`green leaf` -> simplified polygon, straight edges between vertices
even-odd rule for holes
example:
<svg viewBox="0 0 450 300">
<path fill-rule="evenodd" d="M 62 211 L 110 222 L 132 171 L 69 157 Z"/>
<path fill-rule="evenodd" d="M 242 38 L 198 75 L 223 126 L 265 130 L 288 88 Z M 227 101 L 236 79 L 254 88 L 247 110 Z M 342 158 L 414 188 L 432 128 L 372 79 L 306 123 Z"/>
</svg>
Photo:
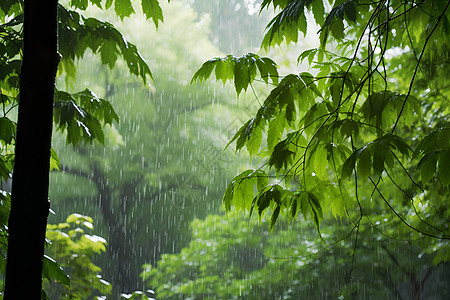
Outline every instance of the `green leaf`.
<svg viewBox="0 0 450 300">
<path fill-rule="evenodd" d="M 445 150 L 447 151 L 442 151 L 439 155 L 439 165 L 438 163 L 439 168 L 438 169 L 439 173 L 439 177 L 443 185 L 448 186 L 450 185 L 450 150 Z"/>
<path fill-rule="evenodd" d="M 0 155 L 0 178 L 3 178 L 4 180 L 8 180 L 10 177 L 12 171 L 14 156 L 12 155 Z M 8 213 L 9 215 L 9 210 Z"/>
<path fill-rule="evenodd" d="M 344 3 L 344 7 L 345 15 L 347 16 L 348 20 L 353 21 L 351 22 L 356 22 L 356 18 L 357 14 L 354 2 L 352 1 L 346 1 L 348 2 Z"/>
<path fill-rule="evenodd" d="M 0 140 L 4 141 L 5 144 L 11 144 L 12 141 L 15 136 L 16 128 L 16 124 L 9 119 L 5 117 L 1 117 L 0 120 Z"/>
<path fill-rule="evenodd" d="M 314 18 L 317 24 L 323 24 L 323 23 L 325 19 L 324 14 L 325 16 L 325 10 L 323 1 L 319 0 L 313 0 L 311 3 L 312 13 L 313 11 Z"/>
<path fill-rule="evenodd" d="M 61 167 L 59 158 L 56 152 L 52 146 L 51 148 L 50 165 L 50 171 L 55 170 L 60 170 Z"/>
<path fill-rule="evenodd" d="M 251 133 L 247 134 L 248 138 L 248 140 L 246 144 L 246 147 L 248 151 L 250 156 L 252 156 L 255 154 L 257 154 L 261 144 L 262 138 L 262 128 L 261 124 L 257 124 L 259 125 L 256 125 L 252 128 Z"/>
<path fill-rule="evenodd" d="M 337 108 L 342 99 L 343 83 L 343 79 L 341 78 L 336 78 L 332 80 L 333 84 L 331 86 L 331 95 L 334 109 L 335 108 Z M 334 72 L 332 76 L 340 76 L 335 73 Z"/>
<path fill-rule="evenodd" d="M 301 212 L 305 219 L 307 219 L 311 208 L 309 201 L 309 196 L 307 192 L 302 192 L 299 194 L 300 208 Z"/>
<path fill-rule="evenodd" d="M 257 55 L 252 53 L 248 53 L 238 57 L 231 55 L 229 55 L 223 58 L 213 58 L 203 64 L 199 70 L 194 75 L 191 81 L 191 84 L 196 81 L 203 81 L 207 79 L 211 76 L 213 70 L 215 69 L 216 80 L 222 80 L 223 84 L 228 80 L 234 80 L 235 89 L 238 95 L 243 91 L 247 90 L 248 86 L 253 82 L 256 76 L 256 71 L 258 70 L 263 80 L 267 83 L 270 78 L 273 83 L 278 83 L 278 73 L 276 64 L 270 58 L 261 58 Z"/>
<path fill-rule="evenodd" d="M 225 193 L 223 197 L 223 202 L 225 207 L 225 211 L 228 212 L 231 210 L 231 205 L 233 197 L 234 189 L 234 180 L 232 180 L 227 186 Z"/>
<path fill-rule="evenodd" d="M 306 34 L 307 30 L 307 26 L 306 17 L 304 13 L 305 5 L 310 1 L 302 0 L 297 1 L 292 1 L 286 4 L 281 12 L 270 21 L 266 28 L 267 32 L 262 41 L 262 48 L 267 48 L 271 46 L 278 45 L 285 41 L 289 44 L 291 42 L 297 43 L 298 39 L 298 30 Z"/>
<path fill-rule="evenodd" d="M 422 181 L 424 184 L 426 183 L 435 175 L 436 171 L 436 166 L 438 157 L 437 152 L 431 152 L 423 157 L 419 163 L 418 165 L 418 169 L 420 169 L 420 173 Z"/>
<path fill-rule="evenodd" d="M 258 213 L 260 218 L 260 220 L 263 216 L 264 211 L 268 208 L 271 203 L 276 203 L 279 205 L 281 202 L 281 194 L 282 193 L 279 191 L 283 189 L 278 185 L 272 185 L 274 186 L 270 186 L 263 190 L 263 192 L 258 195 L 256 199 L 256 205 L 258 209 Z"/>
<path fill-rule="evenodd" d="M 215 75 L 217 80 L 222 80 L 223 84 L 225 84 L 227 80 L 233 80 L 234 76 L 234 61 L 231 56 L 227 56 L 229 57 L 219 59 L 216 64 L 215 69 Z"/>
<path fill-rule="evenodd" d="M 151 17 L 157 29 L 158 27 L 158 23 L 159 21 L 163 22 L 163 13 L 158 0 L 141 0 L 141 3 L 142 9 L 148 21 Z"/>
<path fill-rule="evenodd" d="M 290 142 L 286 139 L 277 144 L 274 148 L 269 160 L 269 166 L 273 166 L 278 171 L 284 167 L 284 168 L 288 168 L 289 165 L 292 160 L 295 153 L 294 151 L 289 150 L 289 146 Z"/>
<path fill-rule="evenodd" d="M 321 145 L 319 145 L 316 150 L 314 154 L 314 171 L 319 178 L 322 179 L 328 179 L 328 174 L 327 167 L 328 163 L 327 156 L 327 152 L 326 148 Z"/>
<path fill-rule="evenodd" d="M 358 166 L 357 170 L 362 179 L 366 179 L 369 177 L 371 169 L 371 164 L 372 164 L 370 151 L 368 149 L 364 149 L 360 154 L 358 162 Z"/>
<path fill-rule="evenodd" d="M 113 0 L 106 0 L 105 7 L 105 9 L 109 9 L 113 3 Z"/>
<path fill-rule="evenodd" d="M 279 215 L 281 207 L 280 205 L 277 205 L 271 217 L 269 231 L 272 231 L 275 225 Z"/>
<path fill-rule="evenodd" d="M 347 119 L 343 120 L 340 130 L 342 136 L 347 137 L 351 137 L 355 138 L 358 137 L 359 133 L 359 124 L 355 121 L 350 119 Z"/>
<path fill-rule="evenodd" d="M 374 146 L 373 155 L 373 170 L 376 175 L 381 176 L 381 175 L 384 170 L 384 164 L 385 158 L 387 155 L 391 155 L 382 144 L 377 144 Z"/>
<path fill-rule="evenodd" d="M 68 288 L 70 288 L 70 279 L 69 277 L 64 271 L 53 259 L 46 255 L 44 255 L 43 262 L 43 277 L 47 278 L 50 282 L 57 281 L 61 283 L 67 287 Z"/>
<path fill-rule="evenodd" d="M 128 17 L 135 12 L 133 8 L 130 0 L 115 0 L 115 11 L 116 13 L 122 20 L 126 17 Z"/>
<path fill-rule="evenodd" d="M 252 174 L 252 177 L 256 177 L 257 187 L 258 190 L 261 190 L 268 185 L 268 176 L 265 171 L 257 170 Z"/>
<path fill-rule="evenodd" d="M 230 211 L 231 207 L 231 202 L 236 208 L 236 209 L 245 211 L 245 210 L 250 208 L 251 202 L 250 200 L 253 198 L 253 184 L 255 184 L 254 179 L 251 174 L 255 173 L 251 169 L 245 171 L 234 177 L 227 187 L 226 191 L 223 198 L 223 203 L 224 201 L 226 211 Z"/>
<path fill-rule="evenodd" d="M 262 79 L 268 84 L 270 78 L 274 84 L 278 84 L 278 78 L 279 76 L 278 71 L 278 67 L 274 61 L 269 58 L 265 57 L 257 59 L 256 64 L 260 73 Z"/>
<path fill-rule="evenodd" d="M 323 240 L 320 234 L 320 223 L 323 218 L 323 211 L 320 203 L 318 199 L 313 193 L 309 192 L 307 193 L 308 197 L 308 201 L 311 208 L 311 212 L 314 222 L 316 228 L 319 234 L 319 237 Z"/>
<path fill-rule="evenodd" d="M 249 211 L 251 208 L 251 202 L 252 204 L 254 186 L 253 181 L 251 176 L 248 176 L 250 177 L 240 179 L 238 182 L 236 182 L 233 203 L 236 209 L 244 211 L 247 210 Z"/>
<path fill-rule="evenodd" d="M 83 215 L 77 213 L 73 213 L 66 218 L 66 222 L 69 223 L 73 223 L 77 225 L 83 224 L 85 222 L 93 223 L 93 219 L 91 217 Z"/>
<path fill-rule="evenodd" d="M 86 10 L 88 6 L 88 0 L 71 0 L 70 3 L 70 5 L 74 7 L 82 10 Z"/>
<path fill-rule="evenodd" d="M 261 219 L 262 216 L 264 211 L 268 208 L 270 204 L 273 199 L 273 193 L 274 193 L 272 189 L 270 189 L 260 194 L 257 198 L 256 205 L 258 209 L 258 214 Z"/>
<path fill-rule="evenodd" d="M 280 141 L 285 128 L 285 121 L 286 119 L 284 111 L 281 111 L 269 124 L 267 134 L 267 143 L 268 151 L 271 152 L 274 148 L 276 144 Z"/>
<path fill-rule="evenodd" d="M 289 221 L 296 219 L 297 216 L 300 208 L 301 198 L 301 196 L 302 192 L 297 192 L 292 195 L 291 200 L 290 212 Z"/>
<path fill-rule="evenodd" d="M 242 58 L 238 58 L 235 62 L 234 69 L 234 83 L 236 91 L 238 95 L 242 92 L 242 90 L 246 91 L 248 87 L 248 86 L 252 81 L 252 69 L 254 69 L 254 65 L 250 64 L 249 63 L 248 59 L 245 57 L 240 57 Z"/>
<path fill-rule="evenodd" d="M 255 117 L 246 122 L 239 130 L 230 142 L 230 143 L 236 139 L 237 139 L 236 146 L 236 151 L 240 150 L 245 144 L 247 147 L 247 149 L 251 155 L 257 152 L 260 146 L 262 138 L 262 129 L 258 120 L 260 119 Z"/>
<path fill-rule="evenodd" d="M 199 70 L 197 70 L 193 77 L 191 81 L 191 84 L 196 81 L 200 81 L 200 82 L 204 81 L 209 78 L 216 65 L 217 61 L 222 60 L 219 58 L 214 58 L 209 60 L 204 63 L 203 64 Z"/>
<path fill-rule="evenodd" d="M 100 54 L 101 60 L 103 64 L 108 66 L 112 69 L 114 66 L 119 54 L 120 54 L 119 50 L 116 43 L 112 41 L 104 41 L 104 42 L 100 49 Z"/>
<path fill-rule="evenodd" d="M 343 179 L 350 178 L 355 168 L 356 160 L 360 152 L 358 150 L 354 152 L 345 160 L 345 161 L 343 165 L 341 174 L 342 178 Z"/>
</svg>

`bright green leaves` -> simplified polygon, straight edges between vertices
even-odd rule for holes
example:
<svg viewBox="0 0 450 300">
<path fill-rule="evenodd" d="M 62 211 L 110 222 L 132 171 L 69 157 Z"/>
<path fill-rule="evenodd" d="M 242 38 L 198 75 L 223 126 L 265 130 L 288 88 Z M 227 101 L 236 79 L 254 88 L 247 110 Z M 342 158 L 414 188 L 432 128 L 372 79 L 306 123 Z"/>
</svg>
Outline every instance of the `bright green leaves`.
<svg viewBox="0 0 450 300">
<path fill-rule="evenodd" d="M 288 43 L 292 42 L 295 43 L 298 41 L 298 32 L 301 31 L 305 36 L 307 31 L 307 21 L 305 13 L 305 8 L 312 12 L 316 21 L 321 27 L 321 43 L 323 47 L 326 42 L 330 31 L 335 39 L 342 40 L 344 36 L 344 21 L 356 23 L 357 17 L 357 12 L 354 0 L 345 1 L 345 2 L 340 1 L 330 12 L 324 19 L 325 12 L 323 0 L 298 0 L 296 1 L 273 1 L 273 7 L 281 7 L 282 11 L 275 16 L 267 26 L 267 32 L 262 42 L 262 47 L 267 48 L 271 46 L 279 45 L 285 41 Z M 268 6 L 272 1 L 264 1 L 261 6 L 261 10 Z"/>
<path fill-rule="evenodd" d="M 142 9 L 147 19 L 148 19 L 152 18 L 154 23 L 156 27 L 158 27 L 158 23 L 159 21 L 163 22 L 163 13 L 158 0 L 141 0 Z"/>
<path fill-rule="evenodd" d="M 281 212 L 288 212 L 290 220 L 295 219 L 300 210 L 305 218 L 312 217 L 319 232 L 320 223 L 323 218 L 323 212 L 322 205 L 315 192 L 309 191 L 303 191 L 294 193 L 277 184 L 269 184 L 267 174 L 260 170 L 246 170 L 235 177 L 228 185 L 223 200 L 227 212 L 231 211 L 231 203 L 238 211 L 241 210 L 244 212 L 248 211 L 251 218 L 252 212 L 257 212 L 261 222 L 261 220 L 267 211 L 271 211 L 270 226 L 270 230 L 272 230 Z"/>
<path fill-rule="evenodd" d="M 58 261 L 59 265 L 52 259 L 47 256 L 44 257 L 44 267 L 43 276 L 50 282 L 56 281 L 62 284 L 63 288 L 59 292 L 59 299 L 68 299 L 73 298 L 88 299 L 95 290 L 99 291 L 103 294 L 111 294 L 111 284 L 104 280 L 100 274 L 101 269 L 92 262 L 94 255 L 99 254 L 106 251 L 106 240 L 99 236 L 88 233 L 93 232 L 93 222 L 91 217 L 76 214 L 72 214 L 67 217 L 66 222 L 53 225 L 49 224 L 47 226 L 46 238 L 50 241 L 47 251 L 54 258 Z M 61 267 L 65 269 L 71 279 L 64 272 Z"/>
<path fill-rule="evenodd" d="M 224 204 L 227 212 L 231 210 L 231 204 L 233 204 L 237 210 L 250 211 L 252 206 L 252 201 L 254 193 L 254 187 L 260 189 L 267 185 L 268 182 L 267 175 L 265 172 L 258 170 L 248 170 L 241 173 L 234 178 L 228 185 L 225 193 L 223 199 Z"/>
<path fill-rule="evenodd" d="M 236 151 L 246 147 L 250 154 L 262 157 L 261 165 L 270 177 L 265 187 L 257 189 L 256 197 L 250 191 L 256 187 L 250 180 L 241 178 L 244 187 L 238 189 L 233 185 L 227 190 L 226 207 L 230 211 L 233 197 L 237 193 L 237 208 L 247 210 L 249 202 L 241 196 L 253 197 L 251 211 L 258 212 L 260 219 L 266 212 L 271 215 L 271 229 L 280 213 L 288 212 L 292 221 L 300 212 L 313 219 L 317 228 L 325 214 L 329 212 L 336 218 L 346 216 L 359 232 L 366 216 L 371 225 L 382 231 L 382 226 L 373 221 L 372 216 L 384 217 L 387 210 L 394 213 L 401 222 L 398 228 L 405 225 L 426 235 L 432 232 L 430 224 L 440 229 L 448 214 L 447 207 L 430 214 L 426 207 L 437 207 L 447 199 L 445 192 L 450 185 L 450 127 L 447 123 L 449 108 L 448 104 L 447 67 L 448 13 L 449 3 L 429 0 L 408 3 L 400 1 L 377 2 L 349 0 L 330 1 L 314 0 L 262 0 L 261 10 L 273 5 L 278 13 L 269 24 L 262 44 L 263 48 L 298 41 L 299 31 L 306 33 L 307 28 L 305 12 L 310 11 L 320 27 L 321 48 L 303 51 L 298 58 L 297 63 L 307 60 L 315 75 L 305 73 L 282 76 L 252 117 L 239 130 L 230 142 L 236 142 Z M 250 57 L 241 60 L 229 56 L 207 62 L 196 74 L 193 80 L 205 80 L 215 71 L 216 78 L 224 82 L 233 80 L 238 94 L 245 90 L 259 72 L 263 78 L 262 68 L 254 67 Z M 326 43 L 332 43 L 332 47 L 326 50 Z M 416 148 L 411 159 L 411 147 Z M 417 200 L 415 207 L 408 206 Z M 332 9 L 325 14 L 326 7 Z"/>
<path fill-rule="evenodd" d="M 88 0 L 72 0 L 68 3 L 73 7 L 82 10 L 86 10 L 88 6 L 89 2 Z"/>
<path fill-rule="evenodd" d="M 250 155 L 256 154 L 259 150 L 262 139 L 262 134 L 263 126 L 261 122 L 261 117 L 256 117 L 251 119 L 241 127 L 238 131 L 230 141 L 227 146 L 236 140 L 236 151 L 241 150 L 245 145 Z"/>
<path fill-rule="evenodd" d="M 283 10 L 275 16 L 266 27 L 267 31 L 262 42 L 262 48 L 267 48 L 271 46 L 279 45 L 285 41 L 288 43 L 292 42 L 295 43 L 298 41 L 298 32 L 301 31 L 305 36 L 307 32 L 307 19 L 305 13 L 305 9 L 311 10 L 316 20 L 322 22 L 324 19 L 324 6 L 322 0 L 296 0 L 298 1 L 264 1 L 261 6 L 261 11 L 272 2 L 274 7 L 275 8 L 279 7 Z"/>
<path fill-rule="evenodd" d="M 122 19 L 129 17 L 135 13 L 132 2 L 131 0 L 107 0 L 102 8 L 102 0 L 71 0 L 69 4 L 71 7 L 82 10 L 86 10 L 88 8 L 89 2 L 94 5 L 102 9 L 107 9 L 114 5 L 114 10 L 117 15 Z M 141 4 L 142 10 L 147 19 L 152 19 L 157 28 L 159 21 L 163 22 L 163 16 L 161 7 L 158 0 L 141 0 Z"/>
<path fill-rule="evenodd" d="M 55 150 L 51 147 L 50 166 L 50 171 L 55 170 L 60 170 L 61 166 L 61 164 L 58 156 Z"/>
<path fill-rule="evenodd" d="M 61 62 L 60 71 L 65 71 L 68 75 L 73 77 L 75 72 L 74 64 L 74 60 L 83 56 L 87 49 L 91 49 L 95 53 L 99 54 L 103 64 L 108 65 L 111 69 L 115 64 L 119 57 L 122 57 L 127 65 L 130 73 L 142 78 L 145 84 L 148 76 L 153 80 L 152 74 L 147 64 L 137 49 L 135 45 L 127 41 L 123 35 L 110 23 L 92 18 L 85 18 L 76 12 L 68 10 L 60 5 L 58 13 L 60 19 L 59 26 L 60 51 L 63 57 Z"/>
<path fill-rule="evenodd" d="M 228 80 L 234 80 L 235 89 L 238 95 L 243 91 L 247 90 L 248 86 L 252 84 L 256 77 L 256 72 L 258 69 L 262 80 L 268 83 L 270 79 L 274 84 L 278 83 L 278 76 L 277 65 L 270 58 L 260 57 L 256 54 L 248 53 L 240 57 L 238 57 L 231 55 L 221 58 L 214 58 L 204 63 L 198 71 L 194 75 L 190 83 L 197 81 L 204 81 L 210 77 L 214 69 L 215 71 L 216 80 L 221 80 L 224 84 Z"/>
<path fill-rule="evenodd" d="M 409 155 L 411 150 L 404 140 L 397 136 L 388 134 L 378 138 L 352 153 L 344 163 L 342 169 L 342 179 L 350 178 L 356 165 L 358 174 L 364 181 L 368 178 L 373 170 L 374 174 L 380 176 L 382 172 L 386 169 L 386 166 L 392 168 L 394 160 L 397 157 L 395 153 L 401 154 L 405 156 Z"/>
<path fill-rule="evenodd" d="M 285 130 L 294 127 L 299 114 L 310 108 L 315 102 L 316 97 L 321 96 L 314 82 L 311 74 L 305 72 L 298 75 L 290 74 L 283 78 L 277 86 L 270 93 L 265 100 L 263 104 L 258 110 L 256 116 L 244 124 L 230 141 L 229 144 L 236 140 L 236 151 L 241 150 L 245 145 L 251 155 L 257 153 L 260 148 L 262 140 L 262 131 L 266 130 L 266 125 L 269 124 L 269 130 L 267 136 L 267 145 L 270 152 L 275 148 L 283 153 L 272 158 L 273 165 L 279 166 L 277 157 L 282 156 L 289 153 L 284 146 L 275 146 L 281 139 Z M 197 78 L 203 78 L 201 73 Z"/>
<path fill-rule="evenodd" d="M 135 12 L 132 6 L 131 0 L 115 0 L 114 3 L 114 8 L 117 15 L 122 19 L 126 17 L 129 17 Z"/>
<path fill-rule="evenodd" d="M 71 94 L 60 91 L 55 91 L 54 117 L 59 129 L 63 130 L 67 129 L 67 142 L 75 145 L 82 141 L 87 142 L 92 142 L 95 138 L 102 143 L 104 140 L 103 125 L 110 124 L 114 121 L 120 120 L 109 102 L 99 98 L 91 91 L 87 89 L 75 94 Z"/>
<path fill-rule="evenodd" d="M 23 5 L 20 1 L 10 0 L 3 0 L 5 1 L 0 1 L 0 19 L 3 23 L 7 18 L 4 17 L 18 16 L 22 11 L 22 7 Z"/>
<path fill-rule="evenodd" d="M 236 91 L 238 95 L 243 91 L 246 91 L 249 85 L 252 83 L 256 76 L 256 67 L 255 69 L 256 58 L 252 55 L 245 55 L 238 58 L 234 61 L 234 82 Z"/>
<path fill-rule="evenodd" d="M 286 5 L 282 11 L 270 21 L 266 28 L 268 28 L 267 32 L 262 42 L 262 47 L 267 48 L 274 45 L 280 45 L 285 39 L 287 43 L 291 42 L 296 43 L 298 40 L 298 30 L 302 31 L 304 35 L 306 35 L 307 29 L 307 21 L 304 12 L 306 2 L 311 2 L 307 0 L 305 1 L 299 0 L 301 1 L 292 1 Z"/>
<path fill-rule="evenodd" d="M 275 146 L 281 139 L 285 130 L 286 124 L 286 120 L 285 111 L 282 111 L 274 118 L 269 122 L 269 124 L 267 132 L 267 147 L 269 151 L 273 151 L 273 150 Z"/>
</svg>

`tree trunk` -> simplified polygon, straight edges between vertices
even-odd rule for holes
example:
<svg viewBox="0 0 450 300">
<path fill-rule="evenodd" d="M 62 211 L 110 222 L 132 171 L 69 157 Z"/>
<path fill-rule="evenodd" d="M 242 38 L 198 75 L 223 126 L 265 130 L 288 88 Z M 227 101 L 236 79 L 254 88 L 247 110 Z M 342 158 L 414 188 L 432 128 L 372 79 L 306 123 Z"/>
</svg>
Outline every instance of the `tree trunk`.
<svg viewBox="0 0 450 300">
<path fill-rule="evenodd" d="M 25 0 L 24 9 L 24 45 L 23 60 L 20 78 L 20 94 L 13 178 L 11 211 L 9 219 L 9 236 L 5 285 L 5 299 L 40 299 L 42 287 L 42 266 L 44 250 L 46 226 L 49 208 L 48 194 L 50 149 L 51 143 L 53 103 L 56 73 L 59 57 L 57 50 L 57 0 Z"/>
</svg>

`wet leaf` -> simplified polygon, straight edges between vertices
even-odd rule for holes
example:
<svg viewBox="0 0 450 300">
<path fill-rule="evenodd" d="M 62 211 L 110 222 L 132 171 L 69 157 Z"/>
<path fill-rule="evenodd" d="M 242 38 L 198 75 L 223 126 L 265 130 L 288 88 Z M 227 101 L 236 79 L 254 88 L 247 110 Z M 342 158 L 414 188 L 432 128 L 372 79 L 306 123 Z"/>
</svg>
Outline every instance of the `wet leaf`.
<svg viewBox="0 0 450 300">
<path fill-rule="evenodd" d="M 60 282 L 68 288 L 70 288 L 70 279 L 69 277 L 64 271 L 56 262 L 56 261 L 46 255 L 44 255 L 43 262 L 43 277 L 47 278 L 50 282 L 55 281 L 53 280 Z"/>
</svg>

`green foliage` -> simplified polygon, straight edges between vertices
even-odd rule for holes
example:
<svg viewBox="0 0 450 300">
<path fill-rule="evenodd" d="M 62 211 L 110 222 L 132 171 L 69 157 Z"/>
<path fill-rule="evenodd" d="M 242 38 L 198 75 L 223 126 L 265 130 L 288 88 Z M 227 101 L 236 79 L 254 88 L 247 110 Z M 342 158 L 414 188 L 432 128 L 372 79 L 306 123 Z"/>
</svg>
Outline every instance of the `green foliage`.
<svg viewBox="0 0 450 300">
<path fill-rule="evenodd" d="M 113 6 L 116 15 L 123 19 L 130 16 L 134 11 L 130 0 L 70 0 L 58 5 L 58 50 L 62 56 L 57 74 L 59 81 L 65 80 L 67 89 L 71 90 L 77 71 L 76 62 L 91 52 L 99 55 L 102 64 L 112 68 L 124 64 L 128 72 L 138 77 L 145 84 L 153 78 L 150 69 L 134 44 L 130 43 L 120 31 L 111 23 L 85 16 L 87 10 L 91 5 L 101 9 L 107 9 Z M 20 72 L 23 52 L 23 1 L 12 0 L 1 2 L 0 7 L 0 174 L 1 180 L 0 193 L 0 234 L 1 244 L 0 273 L 5 274 L 5 258 L 7 247 L 7 225 L 10 206 L 10 181 L 13 168 Z M 91 262 L 92 255 L 105 250 L 105 241 L 93 235 L 84 234 L 84 229 L 76 227 L 78 220 L 68 219 L 66 226 L 73 226 L 75 231 L 64 232 L 64 228 L 52 228 L 49 233 L 55 240 L 54 247 L 61 247 L 57 254 L 44 258 L 44 269 L 43 276 L 50 281 L 56 280 L 62 284 L 61 297 L 84 299 L 90 295 L 92 289 L 106 293 L 111 292 L 111 285 L 96 275 L 101 270 Z M 93 91 L 83 86 L 81 92 L 63 91 L 61 85 L 56 87 L 54 106 L 54 121 L 56 130 L 65 131 L 67 143 L 77 147 L 82 143 L 110 143 L 109 139 L 116 139 L 116 144 L 120 144 L 120 140 L 114 132 L 113 122 L 118 122 L 119 118 L 109 101 L 96 96 Z M 141 3 L 146 19 L 152 19 L 156 26 L 163 21 L 162 11 L 157 0 L 145 0 Z M 54 257 L 64 267 L 73 262 L 74 266 L 69 273 L 79 277 L 71 282 L 70 289 L 67 277 L 55 262 Z M 54 148 L 51 148 L 50 170 L 61 170 L 61 162 Z M 42 297 L 46 298 L 52 294 L 43 292 Z"/>
<path fill-rule="evenodd" d="M 256 71 L 258 70 L 261 78 L 267 85 L 270 79 L 274 84 L 278 83 L 278 73 L 276 64 L 271 59 L 264 57 L 260 58 L 257 54 L 249 53 L 239 57 L 231 55 L 221 58 L 214 58 L 204 63 L 200 69 L 195 73 L 190 83 L 197 81 L 203 81 L 210 77 L 214 69 L 217 80 L 221 80 L 224 84 L 229 80 L 234 80 L 235 89 L 238 95 L 243 91 L 247 90 L 248 86 L 252 84 L 256 76 Z"/>
<path fill-rule="evenodd" d="M 106 240 L 99 236 L 90 234 L 93 230 L 93 220 L 89 217 L 76 214 L 72 214 L 67 217 L 66 222 L 47 226 L 47 238 L 49 242 L 47 252 L 58 261 L 59 265 L 52 259 L 47 256 L 44 257 L 44 268 L 43 275 L 48 281 L 46 289 L 47 294 L 60 299 L 87 299 L 93 292 L 105 295 L 111 293 L 111 284 L 104 280 L 100 274 L 101 269 L 92 262 L 94 256 L 106 251 Z M 58 282 L 63 286 L 52 284 L 54 281 Z M 65 269 L 68 275 L 64 273 L 63 269 Z"/>
<path fill-rule="evenodd" d="M 91 142 L 97 139 L 100 143 L 104 143 L 104 137 L 103 126 L 107 124 L 112 125 L 114 121 L 119 121 L 119 118 L 109 102 L 103 99 L 98 98 L 91 90 L 87 89 L 85 91 L 74 94 L 70 94 L 66 92 L 56 91 L 55 95 L 54 112 L 54 118 L 59 130 L 67 130 L 67 143 L 75 146 L 80 142 Z"/>
<path fill-rule="evenodd" d="M 113 6 L 116 14 L 122 19 L 129 17 L 135 13 L 131 0 L 107 0 L 103 5 L 102 0 L 70 0 L 70 6 L 76 9 L 83 10 L 83 11 L 87 9 L 89 5 L 94 5 L 101 9 L 108 9 Z M 141 3 L 142 9 L 147 19 L 152 19 L 156 26 L 158 27 L 159 21 L 163 21 L 162 11 L 159 4 L 159 0 L 142 0 Z M 170 0 L 167 1 L 170 2 Z"/>
<path fill-rule="evenodd" d="M 100 57 L 88 56 L 77 63 L 78 79 L 71 90 L 79 91 L 86 82 L 99 98 L 110 100 L 120 120 L 119 124 L 104 127 L 104 147 L 98 143 L 84 144 L 67 147 L 63 141 L 67 138 L 58 131 L 53 140 L 61 162 L 61 172 L 52 172 L 50 193 L 54 211 L 78 211 L 96 218 L 98 231 L 109 234 L 109 250 L 96 261 L 113 285 L 113 295 L 128 294 L 141 287 L 138 276 L 142 264 L 150 259 L 153 264 L 162 253 L 179 250 L 190 242 L 189 223 L 194 217 L 204 217 L 209 213 L 218 211 L 222 194 L 226 187 L 223 178 L 229 178 L 241 160 L 236 160 L 233 151 L 222 152 L 223 141 L 232 134 L 231 129 L 225 130 L 232 119 L 238 117 L 243 119 L 244 111 L 235 107 L 232 91 L 225 92 L 220 89 L 218 84 L 208 84 L 206 88 L 191 88 L 188 80 L 198 65 L 211 53 L 221 54 L 208 38 L 208 29 L 206 21 L 183 3 L 171 1 L 169 5 L 163 6 L 166 23 L 157 30 L 142 16 L 135 16 L 131 22 L 125 22 L 118 27 L 129 39 L 135 41 L 143 56 L 149 59 L 155 80 L 152 86 L 143 86 L 139 79 L 127 77 L 127 66 L 119 62 L 112 71 L 102 65 Z M 116 16 L 106 12 L 98 12 L 97 17 L 110 22 Z M 135 249 L 143 250 L 136 253 Z M 60 80 L 58 86 L 64 83 Z"/>
<path fill-rule="evenodd" d="M 43 277 L 50 281 L 54 280 L 59 282 L 68 288 L 70 288 L 70 280 L 69 276 L 64 272 L 64 270 L 56 263 L 57 262 L 48 256 L 44 255 L 43 264 Z"/>
<path fill-rule="evenodd" d="M 99 54 L 103 64 L 108 65 L 111 69 L 115 65 L 119 57 L 123 58 L 127 65 L 130 73 L 139 77 L 146 83 L 148 76 L 153 79 L 152 74 L 147 64 L 137 49 L 135 45 L 126 40 L 124 36 L 117 30 L 113 24 L 94 18 L 87 18 L 76 12 L 59 5 L 58 15 L 59 17 L 59 42 L 62 58 L 59 69 L 61 74 L 67 74 L 68 78 L 75 77 L 75 71 L 74 60 L 83 56 L 88 48 L 94 53 Z M 116 2 L 116 10 L 117 8 L 117 3 L 129 3 L 126 1 L 121 0 Z M 122 17 L 130 15 L 126 12 Z"/>
<path fill-rule="evenodd" d="M 256 209 L 261 220 L 268 208 L 272 209 L 271 224 L 275 223 L 281 212 L 289 214 L 294 219 L 300 210 L 306 219 L 311 217 L 318 231 L 326 215 L 332 215 L 336 218 L 349 217 L 356 229 L 366 217 L 375 229 L 381 229 L 371 220 L 380 214 L 392 213 L 399 219 L 396 229 L 408 228 L 415 234 L 443 240 L 439 247 L 447 249 L 450 233 L 447 227 L 449 173 L 450 155 L 448 130 L 449 98 L 448 73 L 442 69 L 449 66 L 448 45 L 450 10 L 450 3 L 430 0 L 409 2 L 395 1 L 330 1 L 331 10 L 325 11 L 328 4 L 321 0 L 299 1 L 275 1 L 262 1 L 261 10 L 271 6 L 281 10 L 268 25 L 262 48 L 299 42 L 298 32 L 307 33 L 305 12 L 311 12 L 320 29 L 321 48 L 303 51 L 296 62 L 308 61 L 311 71 L 282 76 L 251 118 L 239 129 L 229 143 L 236 142 L 236 151 L 246 148 L 251 156 L 257 154 L 264 159 L 258 170 L 244 171 L 230 181 L 224 200 L 226 211 L 230 212 L 232 203 L 238 210 Z M 238 94 L 255 81 L 258 74 L 246 71 L 244 75 L 231 77 L 231 72 L 216 72 L 216 79 L 233 80 Z M 219 60 L 215 59 L 208 62 L 194 75 L 194 79 L 204 80 L 210 77 Z M 253 173 L 267 174 L 268 180 L 265 186 L 256 187 Z M 416 200 L 423 206 L 432 206 L 440 212 L 428 214 L 419 208 Z M 220 60 L 221 69 L 231 68 L 231 60 Z"/>
<path fill-rule="evenodd" d="M 342 239 L 347 235 L 356 236 L 359 241 L 355 247 L 353 243 L 336 242 L 326 247 L 320 240 L 314 237 L 314 227 L 302 218 L 300 222 L 290 223 L 281 215 L 274 231 L 269 234 L 272 221 L 264 218 L 260 221 L 249 219 L 235 211 L 225 215 L 210 215 L 204 220 L 195 220 L 191 223 L 192 237 L 190 244 L 177 253 L 162 255 L 156 266 L 144 265 L 141 275 L 147 285 L 156 288 L 156 298 L 161 299 L 208 299 L 212 298 L 229 299 L 280 299 L 363 298 L 367 295 L 380 299 L 388 299 L 411 294 L 414 288 L 411 284 L 411 278 L 423 279 L 423 272 L 417 271 L 422 268 L 433 274 L 422 287 L 423 294 L 432 294 L 436 289 L 440 289 L 442 298 L 449 294 L 446 280 L 440 281 L 439 278 L 446 278 L 445 268 L 433 267 L 431 256 L 427 254 L 419 255 L 421 249 L 401 241 L 391 241 L 380 235 L 369 234 L 370 228 L 368 223 L 361 224 L 361 233 L 352 233 L 352 224 L 344 222 L 332 222 L 323 227 L 322 236 L 329 241 Z M 381 220 L 384 226 L 389 226 L 390 222 Z M 349 280 L 351 275 L 359 280 Z M 304 200 L 311 196 L 305 194 Z"/>
</svg>

